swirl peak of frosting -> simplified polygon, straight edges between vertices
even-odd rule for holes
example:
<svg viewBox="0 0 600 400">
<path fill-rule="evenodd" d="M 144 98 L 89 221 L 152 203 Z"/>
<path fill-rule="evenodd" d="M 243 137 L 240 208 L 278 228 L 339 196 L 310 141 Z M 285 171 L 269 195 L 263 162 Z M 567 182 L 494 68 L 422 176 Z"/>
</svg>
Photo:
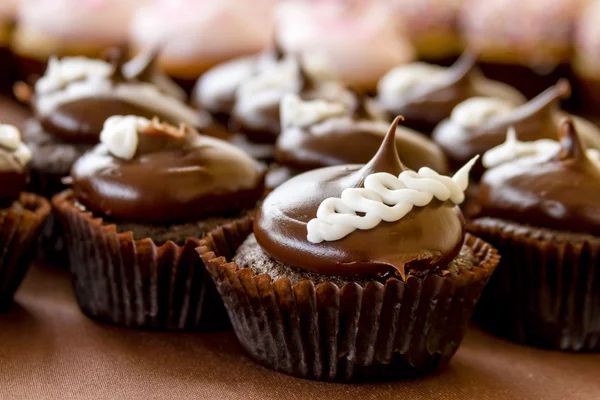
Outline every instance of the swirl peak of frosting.
<svg viewBox="0 0 600 400">
<path fill-rule="evenodd" d="M 544 157 L 526 157 L 501 164 L 486 171 L 482 178 L 479 191 L 480 216 L 497 218 L 535 227 L 596 235 L 600 235 L 600 167 L 595 154 L 586 152 L 580 140 L 573 119 L 565 118 L 559 123 L 558 144 L 553 153 L 544 154 Z"/>
<path fill-rule="evenodd" d="M 106 121 L 100 144 L 80 158 L 73 167 L 71 173 L 73 190 L 78 201 L 89 209 L 102 215 L 120 220 L 150 223 L 167 223 L 183 220 L 191 221 L 213 215 L 232 214 L 254 207 L 264 189 L 264 168 L 242 151 L 224 141 L 199 134 L 196 130 L 182 124 L 178 127 L 163 123 L 156 119 L 151 120 L 135 116 L 112 116 Z"/>
<path fill-rule="evenodd" d="M 465 231 L 464 220 L 460 211 L 453 201 L 459 202 L 461 197 L 460 188 L 465 184 L 464 169 L 455 179 L 443 177 L 429 169 L 423 170 L 428 179 L 421 180 L 424 186 L 417 186 L 424 191 L 435 192 L 424 207 L 413 207 L 405 212 L 407 217 L 389 222 L 384 220 L 366 230 L 359 229 L 336 240 L 317 243 L 307 237 L 308 226 L 316 218 L 320 218 L 319 207 L 327 199 L 341 197 L 345 190 L 352 189 L 345 193 L 360 191 L 369 177 L 376 176 L 368 181 L 378 182 L 379 177 L 415 176 L 400 161 L 396 144 L 397 125 L 402 118 L 398 116 L 389 128 L 378 151 L 366 165 L 341 165 L 313 170 L 297 176 L 284 183 L 268 195 L 258 213 L 254 225 L 254 234 L 262 249 L 274 258 L 291 266 L 321 274 L 343 276 L 381 276 L 397 274 L 403 278 L 407 271 L 419 270 L 425 272 L 444 267 L 458 255 L 463 244 Z M 388 206 L 379 194 L 362 199 L 368 202 L 379 198 L 379 208 Z M 424 204 L 427 199 L 421 198 L 419 204 Z M 391 186 L 392 192 L 399 187 Z M 442 201 L 437 196 L 447 199 Z"/>
</svg>

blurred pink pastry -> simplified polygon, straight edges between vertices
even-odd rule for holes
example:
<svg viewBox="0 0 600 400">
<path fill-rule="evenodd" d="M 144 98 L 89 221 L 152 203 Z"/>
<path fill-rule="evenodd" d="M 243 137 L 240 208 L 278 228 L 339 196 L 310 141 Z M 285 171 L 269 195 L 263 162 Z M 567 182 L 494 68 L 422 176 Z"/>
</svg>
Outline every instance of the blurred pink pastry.
<svg viewBox="0 0 600 400">
<path fill-rule="evenodd" d="M 82 55 L 92 57 L 97 56 L 108 47 L 127 44 L 128 30 L 131 17 L 136 8 L 148 0 L 22 0 L 18 12 L 18 24 L 13 43 L 14 51 L 19 54 L 40 60 L 46 60 L 51 55 L 63 56 L 68 55 Z"/>
<path fill-rule="evenodd" d="M 280 3 L 277 16 L 278 39 L 286 52 L 303 54 L 308 63 L 323 63 L 333 70 L 343 82 L 359 90 L 373 91 L 380 77 L 393 67 L 412 61 L 414 57 L 414 50 L 404 37 L 399 34 L 399 30 L 388 3 L 381 1 L 355 1 L 327 0 L 315 1 L 287 0 Z"/>
<path fill-rule="evenodd" d="M 15 17 L 18 4 L 18 0 L 0 0 L 0 47 L 6 47 L 9 43 L 11 31 L 14 24 Z"/>
<path fill-rule="evenodd" d="M 140 9 L 134 17 L 130 32 L 131 42 L 134 49 L 143 49 L 157 44 L 163 46 L 159 60 L 159 64 L 166 73 L 180 80 L 192 82 L 208 69 L 222 62 L 242 56 L 258 53 L 272 43 L 274 22 L 273 17 L 276 0 L 159 0 Z"/>
<path fill-rule="evenodd" d="M 506 82 L 518 88 L 530 98 L 556 82 L 559 77 L 565 75 L 573 53 L 573 39 L 576 20 L 588 0 L 465 0 L 462 13 L 462 28 L 466 47 L 479 54 L 484 73 L 492 78 Z"/>
<path fill-rule="evenodd" d="M 455 57 L 462 52 L 462 43 L 459 26 L 459 17 L 464 0 L 384 0 L 390 3 L 394 13 L 394 17 L 400 22 L 402 31 L 412 43 L 421 59 L 437 62 L 444 61 Z"/>
<path fill-rule="evenodd" d="M 581 103 L 578 108 L 585 113 L 596 117 L 600 116 L 600 0 L 595 0 L 590 2 L 582 14 L 577 24 L 577 29 L 575 35 L 575 55 L 573 63 L 573 68 L 576 76 L 575 83 L 576 94 L 580 97 Z"/>
</svg>

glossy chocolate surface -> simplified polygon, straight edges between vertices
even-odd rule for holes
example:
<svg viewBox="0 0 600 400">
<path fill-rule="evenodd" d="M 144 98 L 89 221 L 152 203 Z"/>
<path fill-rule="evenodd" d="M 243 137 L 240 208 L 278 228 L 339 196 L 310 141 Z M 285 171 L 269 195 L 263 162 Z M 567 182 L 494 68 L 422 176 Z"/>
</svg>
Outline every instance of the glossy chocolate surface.
<svg viewBox="0 0 600 400">
<path fill-rule="evenodd" d="M 427 134 L 433 131 L 436 125 L 449 116 L 456 105 L 472 97 L 501 97 L 513 103 L 516 99 L 524 102 L 526 98 L 519 96 L 518 90 L 510 91 L 510 97 L 507 93 L 508 87 L 500 82 L 487 80 L 476 66 L 476 58 L 473 54 L 465 53 L 445 72 L 444 79 L 438 82 L 425 82 L 410 89 L 403 99 L 394 104 L 387 104 L 380 102 L 381 106 L 392 115 L 403 115 L 406 120 L 405 126 Z M 483 80 L 488 84 L 482 85 Z"/>
<path fill-rule="evenodd" d="M 482 154 L 505 141 L 508 128 L 513 126 L 520 141 L 532 141 L 546 138 L 556 140 L 558 136 L 557 118 L 560 114 L 560 100 L 570 96 L 570 87 L 567 81 L 560 81 L 557 85 L 553 86 L 525 104 L 509 112 L 489 119 L 479 126 L 471 127 L 466 127 L 450 119 L 443 121 L 434 131 L 433 138 L 437 144 L 441 146 L 448 157 L 452 168 L 457 168 L 477 154 Z M 479 162 L 472 172 L 475 177 L 484 172 L 482 166 Z"/>
<path fill-rule="evenodd" d="M 459 252 L 463 244 L 465 228 L 463 216 L 458 208 L 451 203 L 435 200 L 425 207 L 416 207 L 404 218 L 396 222 L 382 222 L 371 230 L 358 230 L 339 240 L 315 244 L 307 241 L 307 222 L 315 217 L 320 203 L 328 197 L 339 197 L 344 189 L 352 187 L 362 187 L 365 178 L 375 172 L 386 172 L 396 175 L 407 169 L 399 159 L 395 144 L 396 118 L 376 155 L 365 165 L 348 165 L 331 167 L 308 172 L 291 179 L 272 192 L 265 200 L 257 215 L 254 226 L 254 231 L 257 241 L 265 251 L 277 260 L 304 270 L 326 275 L 378 277 L 395 274 L 403 277 L 412 270 L 427 271 L 446 266 Z"/>
<path fill-rule="evenodd" d="M 600 235 L 600 166 L 590 159 L 586 155 L 571 120 L 567 119 L 560 124 L 560 149 L 558 153 L 540 157 L 522 159 L 504 164 L 489 170 L 483 175 L 479 191 L 479 202 L 481 206 L 481 216 L 497 218 L 542 228 Z"/>
<path fill-rule="evenodd" d="M 153 126 L 139 134 L 139 142 L 134 159 L 125 160 L 115 157 L 102 145 L 87 153 L 76 162 L 71 172 L 73 190 L 78 201 L 92 211 L 112 219 L 133 222 L 158 223 L 180 221 L 193 221 L 208 216 L 233 214 L 241 210 L 254 207 L 264 189 L 264 173 L 259 165 L 240 151 L 220 140 L 199 135 L 195 131 Z M 165 132 L 174 130 L 182 133 L 179 137 Z"/>
<path fill-rule="evenodd" d="M 371 116 L 360 106 L 352 116 L 334 119 L 342 122 L 316 134 L 310 132 L 313 126 L 305 127 L 289 127 L 283 130 L 278 139 L 275 146 L 276 159 L 279 164 L 301 171 L 347 164 L 366 164 L 379 149 L 383 136 L 377 125 L 386 123 L 379 121 L 373 121 Z M 428 166 L 440 173 L 445 173 L 447 169 L 447 161 L 440 149 L 428 138 L 420 134 L 399 128 L 396 134 L 396 145 L 398 153 L 403 162 L 408 168 L 416 170 L 424 166 Z M 315 125 L 327 124 L 326 120 Z"/>
</svg>

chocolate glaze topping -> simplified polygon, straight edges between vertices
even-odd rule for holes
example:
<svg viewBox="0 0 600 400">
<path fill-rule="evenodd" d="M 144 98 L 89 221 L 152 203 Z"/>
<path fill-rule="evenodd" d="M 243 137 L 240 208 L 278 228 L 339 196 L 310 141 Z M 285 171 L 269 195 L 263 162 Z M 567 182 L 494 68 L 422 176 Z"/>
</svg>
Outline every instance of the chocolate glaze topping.
<svg viewBox="0 0 600 400">
<path fill-rule="evenodd" d="M 327 121 L 322 121 L 307 127 L 294 126 L 283 129 L 276 143 L 275 152 L 277 162 L 281 165 L 300 171 L 304 171 L 331 166 L 349 164 L 366 164 L 377 151 L 381 145 L 382 135 L 378 127 L 384 121 L 374 121 L 372 116 L 364 105 L 364 100 L 359 97 L 357 103 L 359 103 L 351 116 L 334 119 L 345 122 L 335 125 L 330 125 L 325 133 L 321 130 L 319 134 L 312 133 L 311 129 L 316 125 L 320 125 Z M 421 134 L 400 128 L 396 133 L 396 146 L 400 157 L 408 168 L 416 170 L 424 166 L 428 166 L 440 173 L 445 173 L 447 169 L 447 162 L 445 156 L 431 140 Z"/>
<path fill-rule="evenodd" d="M 504 142 L 509 127 L 514 127 L 520 141 L 532 141 L 545 138 L 556 140 L 558 136 L 557 118 L 561 115 L 560 106 L 560 100 L 567 98 L 570 94 L 570 84 L 565 80 L 561 80 L 556 85 L 551 87 L 523 105 L 503 114 L 491 118 L 479 126 L 469 127 L 464 126 L 451 119 L 444 120 L 434 131 L 433 138 L 442 148 L 448 157 L 452 168 L 456 168 L 477 154 L 482 154 Z M 479 162 L 473 170 L 473 177 L 480 176 L 483 172 L 483 167 Z M 584 137 L 584 143 L 589 141 Z M 591 141 L 585 144 L 592 145 Z"/>
<path fill-rule="evenodd" d="M 600 235 L 600 167 L 586 155 L 579 138 L 570 119 L 565 118 L 560 124 L 559 133 L 560 152 L 546 156 L 525 158 L 490 169 L 483 175 L 479 190 L 479 201 L 482 208 L 479 216 L 497 218 L 542 228 Z"/>
<path fill-rule="evenodd" d="M 0 170 L 0 209 L 10 205 L 19 198 L 20 194 L 25 188 L 28 181 L 28 172 L 24 169 L 20 171 L 12 170 Z"/>
<path fill-rule="evenodd" d="M 471 97 L 498 97 L 500 93 L 496 90 L 490 90 L 490 86 L 476 84 L 486 79 L 476 65 L 476 56 L 466 51 L 444 74 L 444 78 L 437 82 L 424 82 L 411 89 L 402 100 L 394 104 L 388 104 L 380 101 L 380 106 L 385 109 L 392 115 L 403 115 L 406 119 L 406 126 L 424 133 L 430 133 L 440 121 L 449 116 L 456 105 Z M 519 96 L 519 92 L 515 89 L 506 99 L 512 102 L 517 100 L 524 102 L 526 98 Z M 488 81 L 490 84 L 508 89 L 508 86 L 496 81 Z"/>
<path fill-rule="evenodd" d="M 60 105 L 49 115 L 39 117 L 40 123 L 47 132 L 66 142 L 86 144 L 93 144 L 97 143 L 105 120 L 114 115 L 136 115 L 150 118 L 157 116 L 163 120 L 167 117 L 153 111 L 119 99 L 107 97 L 90 97 L 66 103 Z M 118 48 L 111 48 L 105 52 L 104 59 L 112 65 L 114 69 L 111 78 L 112 83 L 144 82 L 151 83 L 159 51 L 153 49 L 127 62 L 123 54 L 123 50 Z M 131 74 L 125 74 L 125 69 L 131 70 Z M 177 124 L 180 121 L 168 121 Z M 35 109 L 35 97 L 33 101 Z"/>
<path fill-rule="evenodd" d="M 254 207 L 264 191 L 264 172 L 258 164 L 239 150 L 223 141 L 198 134 L 195 130 L 182 126 L 178 129 L 153 120 L 151 126 L 138 133 L 139 141 L 135 155 L 131 160 L 116 158 L 103 143 L 80 158 L 71 170 L 72 186 L 76 199 L 88 209 L 109 218 L 130 222 L 163 223 L 185 220 L 190 222 L 208 216 L 228 214 L 235 214 L 242 210 Z"/>
<path fill-rule="evenodd" d="M 340 240 L 315 244 L 307 241 L 307 222 L 314 218 L 321 202 L 330 197 L 339 197 L 344 189 L 352 187 L 361 187 L 366 177 L 375 172 L 386 172 L 396 175 L 407 169 L 400 161 L 395 143 L 396 126 L 402 117 L 398 117 L 393 123 L 376 155 L 365 165 L 348 165 L 325 168 L 308 172 L 291 179 L 272 192 L 265 200 L 256 217 L 254 231 L 257 241 L 265 251 L 277 260 L 298 268 L 324 275 L 378 277 L 395 274 L 403 277 L 411 271 L 428 271 L 444 267 L 459 253 L 464 241 L 465 226 L 463 217 L 459 209 L 451 203 L 435 200 L 425 207 L 416 207 L 404 218 L 396 222 L 382 222 L 373 229 L 354 232 Z"/>
</svg>

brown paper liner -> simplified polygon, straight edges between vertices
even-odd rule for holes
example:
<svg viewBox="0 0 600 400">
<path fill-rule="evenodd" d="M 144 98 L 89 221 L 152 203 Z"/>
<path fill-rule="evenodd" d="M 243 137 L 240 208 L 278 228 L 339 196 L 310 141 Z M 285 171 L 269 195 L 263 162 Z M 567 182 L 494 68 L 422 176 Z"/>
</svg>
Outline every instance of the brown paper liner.
<svg viewBox="0 0 600 400">
<path fill-rule="evenodd" d="M 594 243 L 587 241 L 573 242 L 540 235 L 535 229 L 508 223 L 490 226 L 475 220 L 469 225 L 469 231 L 494 245 L 502 256 L 502 261 L 484 293 L 476 312 L 475 320 L 485 328 L 500 336 L 535 346 L 572 351 L 600 351 L 600 261 L 600 239 Z"/>
<path fill-rule="evenodd" d="M 467 243 L 482 261 L 470 271 L 464 271 L 459 274 L 430 275 L 423 279 L 411 275 L 406 282 L 391 278 L 384 284 L 373 281 L 364 286 L 349 282 L 340 288 L 329 281 L 315 286 L 310 280 L 293 285 L 285 278 L 274 281 L 266 274 L 256 276 L 251 269 L 240 269 L 231 259 L 237 248 L 252 231 L 252 219 L 244 219 L 220 228 L 205 236 L 197 250 L 213 278 L 222 297 L 239 341 L 252 358 L 266 367 L 288 374 L 309 379 L 331 381 L 351 381 L 388 379 L 429 372 L 448 363 L 463 338 L 470 315 L 481 292 L 499 260 L 497 253 L 490 245 L 472 236 L 467 236 Z"/>
<path fill-rule="evenodd" d="M 160 330 L 211 330 L 229 327 L 228 317 L 212 281 L 194 250 L 199 245 L 199 239 L 189 237 L 182 246 L 169 241 L 159 247 L 149 238 L 135 240 L 131 231 L 118 233 L 115 224 L 105 224 L 103 220 L 79 209 L 72 200 L 72 191 L 67 190 L 52 198 L 56 213 L 64 228 L 76 298 L 82 310 L 91 317 L 127 327 Z"/>
<path fill-rule="evenodd" d="M 45 220 L 49 214 L 51 209 L 49 202 L 42 197 L 29 193 L 21 193 L 19 201 L 25 210 L 19 211 L 11 209 L 0 211 L 0 310 L 8 308 L 12 303 L 13 296 L 25 276 L 34 252 L 30 250 L 41 230 Z"/>
</svg>

